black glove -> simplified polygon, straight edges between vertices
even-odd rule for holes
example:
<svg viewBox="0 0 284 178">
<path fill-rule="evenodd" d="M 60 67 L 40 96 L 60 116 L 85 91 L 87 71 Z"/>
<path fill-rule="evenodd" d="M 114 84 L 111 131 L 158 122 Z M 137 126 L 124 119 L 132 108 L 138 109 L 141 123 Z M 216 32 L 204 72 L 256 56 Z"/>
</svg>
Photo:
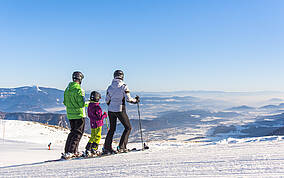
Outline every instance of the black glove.
<svg viewBox="0 0 284 178">
<path fill-rule="evenodd" d="M 136 99 L 136 103 L 139 103 L 140 101 L 140 97 L 138 95 L 134 98 Z"/>
</svg>

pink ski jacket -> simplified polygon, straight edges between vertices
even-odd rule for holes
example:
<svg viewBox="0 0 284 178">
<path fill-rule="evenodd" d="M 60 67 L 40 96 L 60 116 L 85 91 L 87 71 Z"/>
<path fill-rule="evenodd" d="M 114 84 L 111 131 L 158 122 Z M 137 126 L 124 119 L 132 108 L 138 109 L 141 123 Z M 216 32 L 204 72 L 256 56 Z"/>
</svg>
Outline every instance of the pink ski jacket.
<svg viewBox="0 0 284 178">
<path fill-rule="evenodd" d="M 104 125 L 103 120 L 104 119 L 107 117 L 107 114 L 102 114 L 102 110 L 100 106 L 99 107 L 99 103 L 95 103 L 91 102 L 88 107 L 88 117 L 90 118 L 90 122 L 91 128 L 97 128 Z"/>
</svg>

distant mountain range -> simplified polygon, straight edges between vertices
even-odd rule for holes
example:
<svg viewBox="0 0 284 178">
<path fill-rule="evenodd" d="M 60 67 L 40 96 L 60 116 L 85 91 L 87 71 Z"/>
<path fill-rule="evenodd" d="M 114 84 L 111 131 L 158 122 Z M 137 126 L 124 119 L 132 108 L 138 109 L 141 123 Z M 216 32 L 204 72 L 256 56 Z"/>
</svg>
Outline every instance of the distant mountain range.
<svg viewBox="0 0 284 178">
<path fill-rule="evenodd" d="M 63 103 L 64 91 L 52 88 L 33 86 L 34 87 L 25 86 L 27 87 L 11 88 L 0 88 L 0 118 L 7 120 L 17 120 L 32 121 L 47 124 L 65 127 L 69 127 L 69 123 L 66 117 Z M 220 103 L 212 100 L 203 100 L 196 97 L 184 96 L 161 95 L 157 94 L 153 95 L 145 93 L 137 93 L 133 92 L 132 96 L 138 95 L 141 96 L 141 109 L 144 128 L 150 130 L 153 126 L 153 124 L 157 124 L 157 128 L 161 127 L 172 128 L 173 124 L 168 126 L 164 125 L 165 119 L 153 120 L 146 120 L 148 119 L 161 114 L 161 112 L 172 110 L 175 112 L 181 110 L 186 110 L 198 108 L 217 108 Z M 137 106 L 129 104 L 127 108 L 129 116 L 133 125 L 133 134 L 137 133 L 138 124 L 137 115 Z M 192 111 L 192 113 L 197 113 L 206 116 L 227 117 L 237 116 L 233 113 L 228 112 L 224 113 L 220 112 L 212 114 L 208 111 Z M 102 95 L 101 106 L 104 111 L 107 111 L 107 107 L 104 101 L 104 93 L 106 92 L 101 91 Z M 86 122 L 86 132 L 90 131 L 89 119 L 87 117 Z M 117 127 L 117 132 L 122 132 L 123 128 L 120 123 Z M 62 110 L 51 109 L 49 108 L 58 108 Z M 104 124 L 103 133 L 104 133 L 106 129 Z M 86 98 L 88 98 L 89 94 L 86 94 Z M 169 118 L 170 122 L 173 118 Z M 182 124 L 181 120 L 178 124 Z"/>
<path fill-rule="evenodd" d="M 280 103 L 279 105 L 267 105 L 257 108 L 244 105 L 230 108 L 226 109 L 226 110 L 231 111 L 252 111 L 257 109 L 264 110 L 275 110 L 284 109 L 284 103 Z"/>
<path fill-rule="evenodd" d="M 280 134 L 284 133 L 281 129 L 283 125 L 283 115 L 281 111 L 284 107 L 284 103 L 273 104 L 265 105 L 261 107 L 251 107 L 246 105 L 242 105 L 235 107 L 224 101 L 209 99 L 203 99 L 196 96 L 160 95 L 159 93 L 153 94 L 141 92 L 137 95 L 141 96 L 141 114 L 143 131 L 146 136 L 146 140 L 153 140 L 162 138 L 166 138 L 169 132 L 180 134 L 186 132 L 194 138 L 210 136 L 228 135 L 237 136 L 254 136 L 274 134 Z M 64 127 L 69 127 L 69 123 L 66 116 L 63 103 L 64 91 L 52 88 L 39 87 L 36 86 L 32 87 L 25 87 L 0 89 L 0 115 L 0 119 L 9 120 L 18 120 L 31 121 Z M 127 105 L 127 111 L 132 124 L 132 136 L 130 141 L 139 140 L 140 136 L 137 112 L 137 105 Z M 115 138 L 119 137 L 123 131 L 123 126 L 118 123 Z M 254 118 L 257 112 L 262 113 L 266 113 L 272 116 L 261 118 Z M 87 117 L 85 131 L 90 134 L 90 123 Z M 103 97 L 101 106 L 105 112 L 108 108 L 104 102 L 104 93 L 102 92 Z M 49 114 L 50 108 L 61 108 L 62 112 L 55 111 Z M 103 128 L 103 134 L 106 134 L 106 123 Z M 255 120 L 255 122 L 251 122 L 244 124 L 246 120 Z M 131 94 L 135 96 L 136 92 Z M 167 139 L 176 139 L 170 137 Z"/>
<path fill-rule="evenodd" d="M 260 109 L 279 109 L 283 108 L 279 105 L 267 105 L 260 107 Z"/>
<path fill-rule="evenodd" d="M 179 94 L 177 93 L 184 94 L 227 94 L 246 95 L 251 95 L 253 94 L 255 95 L 262 94 L 260 95 L 265 94 L 280 93 L 280 94 L 284 93 L 283 91 L 251 91 L 237 92 L 231 91 L 233 92 L 227 91 L 218 91 L 202 90 L 186 90 L 182 91 L 178 91 L 158 92 L 144 92 L 147 93 L 158 94 L 156 93 L 165 94 Z M 271 99 L 275 99 L 277 98 L 273 98 Z"/>
<path fill-rule="evenodd" d="M 46 124 L 60 126 L 66 128 L 70 125 L 69 124 L 67 121 L 66 115 L 64 114 L 45 113 L 23 113 L 19 112 L 15 113 L 10 113 L 0 112 L 0 119 L 7 120 L 15 120 L 28 121 L 32 121 L 41 123 Z"/>
<path fill-rule="evenodd" d="M 26 87 L 12 88 L 0 88 L 0 111 L 5 112 L 10 112 L 41 113 L 46 113 L 50 112 L 65 114 L 65 108 L 63 104 L 64 91 L 59 89 L 42 87 L 34 86 L 24 86 Z M 142 97 L 141 103 L 147 105 L 152 105 L 163 106 L 167 105 L 171 106 L 188 107 L 195 107 L 206 106 L 206 108 L 215 108 L 221 105 L 228 105 L 223 101 L 211 100 L 213 99 L 202 100 L 198 97 L 186 96 L 178 96 L 173 93 L 162 93 L 138 92 L 133 92 L 131 96 L 135 96 L 137 94 Z M 102 95 L 102 105 L 103 109 L 107 109 L 104 102 L 104 91 L 100 91 Z M 86 99 L 90 98 L 88 91 L 86 94 Z M 129 106 L 130 109 L 133 106 Z M 60 108 L 62 109 L 55 109 Z"/>
<path fill-rule="evenodd" d="M 279 114 L 266 116 L 255 117 L 253 122 L 244 123 L 227 125 L 223 125 L 221 124 L 216 127 L 211 130 L 213 130 L 212 135 L 216 136 L 216 134 L 225 134 L 226 136 L 239 138 L 246 137 L 254 137 L 265 136 L 280 135 L 284 135 L 284 129 L 283 125 L 284 121 L 284 113 L 281 113 L 283 114 Z"/>
<path fill-rule="evenodd" d="M 245 105 L 241 105 L 243 106 L 233 107 L 226 110 L 237 111 L 242 111 L 253 110 L 257 108 L 247 106 Z"/>
<path fill-rule="evenodd" d="M 63 99 L 64 91 L 52 88 L 39 87 L 37 86 L 30 87 L 26 86 L 28 87 L 10 88 L 0 88 L 0 111 L 7 112 L 47 112 L 46 109 L 47 108 L 63 107 Z"/>
</svg>

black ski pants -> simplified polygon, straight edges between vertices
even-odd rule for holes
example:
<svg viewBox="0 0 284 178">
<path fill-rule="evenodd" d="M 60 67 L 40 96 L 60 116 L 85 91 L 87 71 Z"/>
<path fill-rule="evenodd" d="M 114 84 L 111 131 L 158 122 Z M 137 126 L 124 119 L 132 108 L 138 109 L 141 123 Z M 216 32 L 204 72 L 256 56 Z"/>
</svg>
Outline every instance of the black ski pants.
<svg viewBox="0 0 284 178">
<path fill-rule="evenodd" d="M 65 148 L 65 153 L 74 153 L 78 152 L 78 149 L 79 143 L 84 132 L 85 124 L 85 118 L 80 118 L 82 119 L 73 119 L 69 120 L 71 128 L 71 130 L 66 141 Z"/>
<path fill-rule="evenodd" d="M 117 117 L 124 127 L 124 131 L 120 139 L 119 148 L 124 149 L 125 149 L 128 142 L 128 138 L 130 134 L 132 128 L 130 122 L 130 121 L 126 112 L 126 110 L 121 111 L 123 112 L 112 112 L 108 111 L 109 118 L 110 124 L 110 128 L 107 134 L 104 145 L 104 149 L 109 150 L 113 149 L 112 148 L 112 146 L 113 136 L 116 129 L 117 121 Z"/>
</svg>

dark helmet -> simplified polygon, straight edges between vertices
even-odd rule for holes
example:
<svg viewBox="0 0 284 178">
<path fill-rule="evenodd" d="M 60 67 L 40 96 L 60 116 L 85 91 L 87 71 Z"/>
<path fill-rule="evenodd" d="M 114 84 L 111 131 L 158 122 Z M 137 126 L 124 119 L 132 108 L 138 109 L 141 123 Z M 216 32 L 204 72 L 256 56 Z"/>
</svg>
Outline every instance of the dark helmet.
<svg viewBox="0 0 284 178">
<path fill-rule="evenodd" d="M 78 80 L 79 80 L 81 83 L 82 79 L 84 79 L 84 75 L 80 72 L 79 71 L 75 71 L 74 73 L 73 71 L 72 77 L 73 81 Z"/>
<path fill-rule="evenodd" d="M 120 79 L 123 80 L 124 78 L 124 74 L 122 70 L 116 70 L 114 73 L 114 78 Z"/>
<path fill-rule="evenodd" d="M 99 101 L 101 98 L 101 94 L 100 93 L 96 91 L 92 91 L 90 96 L 90 100 L 92 101 L 99 102 Z"/>
</svg>

